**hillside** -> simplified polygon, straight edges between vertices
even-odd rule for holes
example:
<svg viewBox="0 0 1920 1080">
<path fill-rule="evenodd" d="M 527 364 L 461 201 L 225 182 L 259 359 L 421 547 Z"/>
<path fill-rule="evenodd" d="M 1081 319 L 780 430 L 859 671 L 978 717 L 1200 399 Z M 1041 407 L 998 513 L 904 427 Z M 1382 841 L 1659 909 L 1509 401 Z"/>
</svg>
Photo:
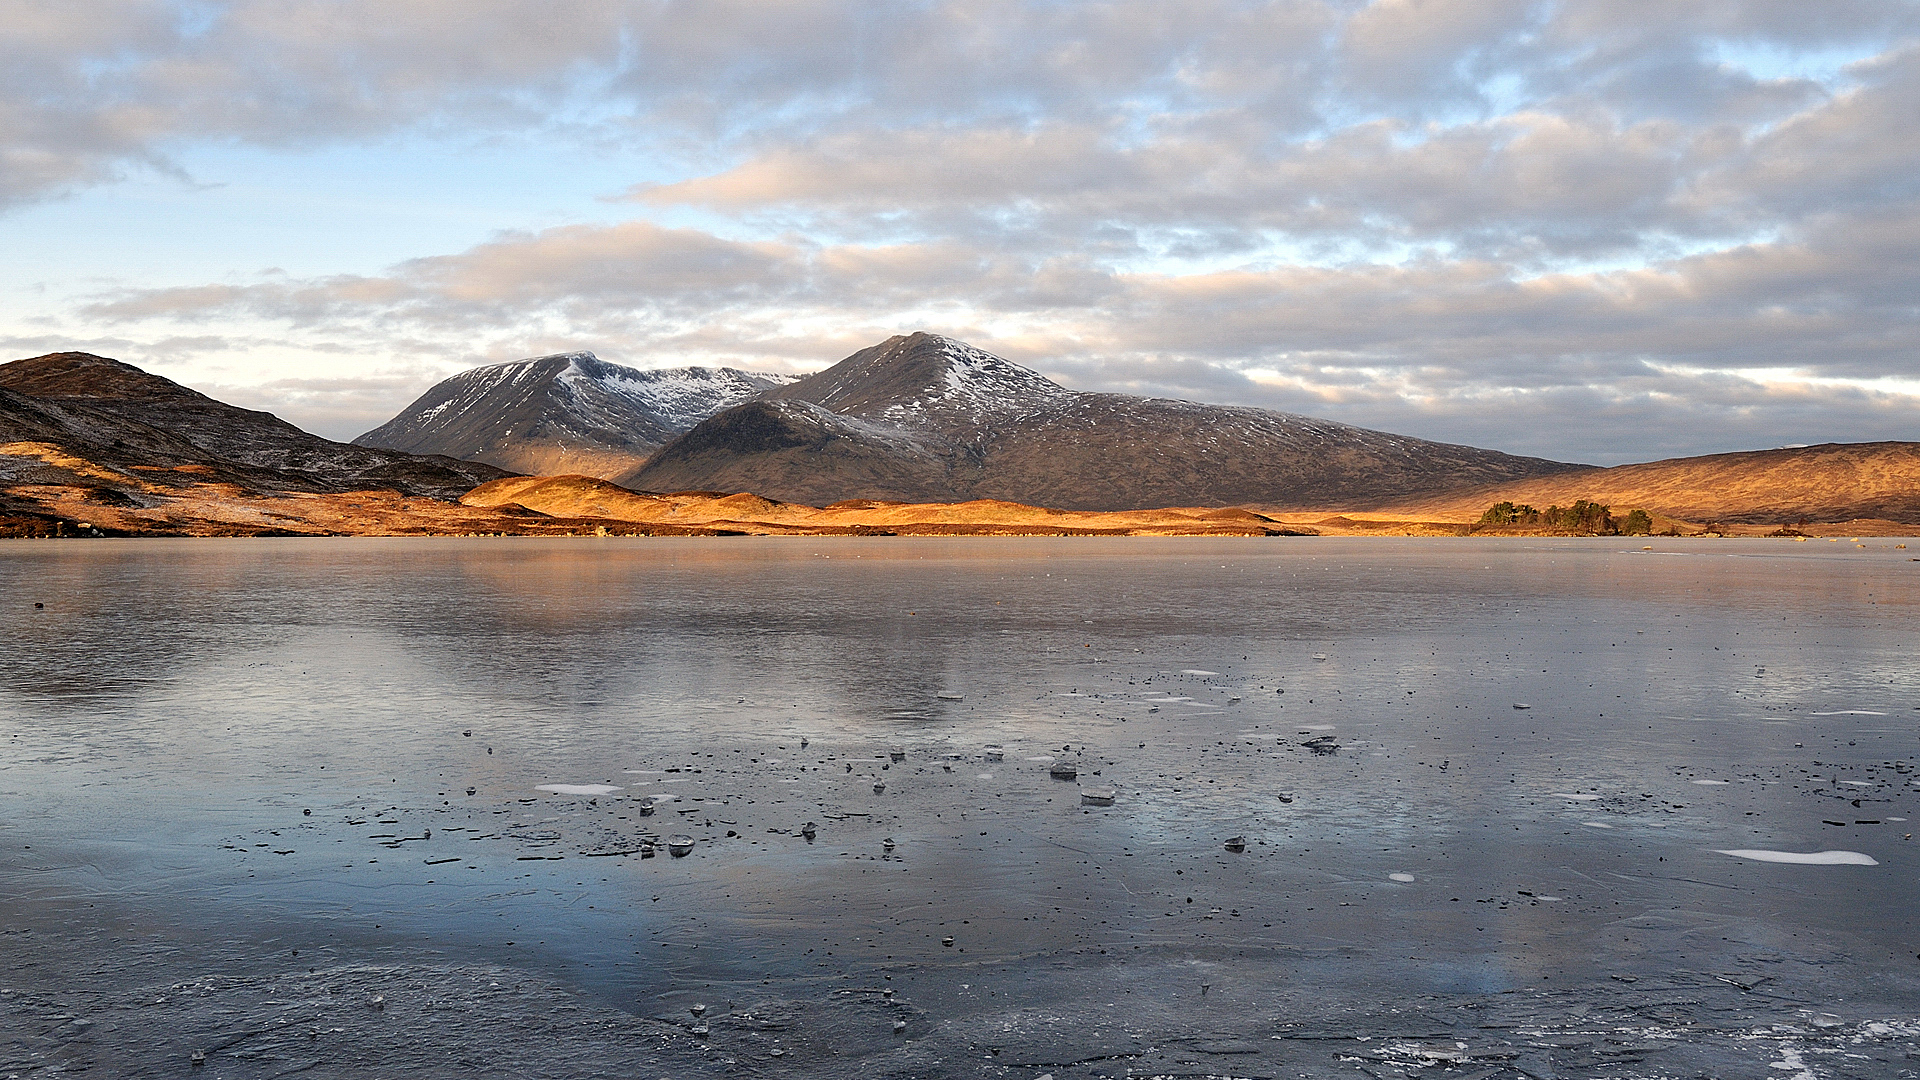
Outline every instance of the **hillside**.
<svg viewBox="0 0 1920 1080">
<path fill-rule="evenodd" d="M 1800 521 L 1838 522 L 1864 518 L 1920 525 L 1920 442 L 1883 442 L 1808 446 L 1664 460 L 1388 501 L 1371 508 L 1374 515 L 1445 521 L 1474 521 L 1493 503 L 1508 501 L 1540 507 L 1567 506 L 1582 498 L 1610 506 L 1617 517 L 1634 508 L 1691 522 L 1791 524 Z"/>
<path fill-rule="evenodd" d="M 0 364 L 0 516 L 17 523 L 9 528 L 31 534 L 62 521 L 83 520 L 130 532 L 193 531 L 209 520 L 256 532 L 280 527 L 262 499 L 318 499 L 351 493 L 386 492 L 381 498 L 447 504 L 474 486 L 504 475 L 488 465 L 341 444 L 309 434 L 267 413 L 237 408 L 132 366 L 93 354 L 66 352 Z M 216 504 L 228 507 L 208 519 L 204 507 Z"/>
<path fill-rule="evenodd" d="M 467 505 L 492 509 L 515 508 L 563 518 L 600 520 L 613 532 L 648 531 L 663 526 L 757 535 L 1102 535 L 1269 536 L 1310 534 L 1313 530 L 1287 525 L 1275 519 L 1237 509 L 1167 508 L 1105 513 L 1064 511 L 994 500 L 925 504 L 857 500 L 821 507 L 782 502 L 747 493 L 682 492 L 665 495 L 637 492 L 589 476 L 512 477 L 483 485 L 460 500 Z"/>
<path fill-rule="evenodd" d="M 0 389 L 11 396 L 0 409 L 0 443 L 41 441 L 108 467 L 150 470 L 196 465 L 204 476 L 274 491 L 332 492 L 386 487 L 409 494 L 451 499 L 478 483 L 498 477 L 502 471 L 485 465 L 338 443 L 308 433 L 270 414 L 229 405 L 131 365 L 86 353 L 65 352 L 0 364 Z"/>
</svg>

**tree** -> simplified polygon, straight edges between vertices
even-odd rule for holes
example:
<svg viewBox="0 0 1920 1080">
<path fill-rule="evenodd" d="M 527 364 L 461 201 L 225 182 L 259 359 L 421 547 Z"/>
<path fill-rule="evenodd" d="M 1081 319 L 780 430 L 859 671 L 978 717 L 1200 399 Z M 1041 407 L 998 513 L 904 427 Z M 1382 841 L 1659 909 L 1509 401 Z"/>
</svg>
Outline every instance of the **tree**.
<svg viewBox="0 0 1920 1080">
<path fill-rule="evenodd" d="M 1626 517 L 1620 528 L 1621 535 L 1633 535 L 1648 536 L 1652 534 L 1652 521 L 1649 514 L 1643 509 L 1633 509 Z"/>
<path fill-rule="evenodd" d="M 1578 534 L 1610 535 L 1617 531 L 1608 507 L 1582 498 L 1566 509 L 1554 504 L 1543 512 L 1527 505 L 1503 501 L 1490 507 L 1481 517 L 1479 526 L 1532 526 Z"/>
<path fill-rule="evenodd" d="M 1531 524 L 1537 522 L 1540 513 L 1529 505 L 1521 504 L 1517 505 L 1509 501 L 1503 501 L 1492 506 L 1483 515 L 1478 524 L 1485 525 L 1502 525 Z"/>
</svg>

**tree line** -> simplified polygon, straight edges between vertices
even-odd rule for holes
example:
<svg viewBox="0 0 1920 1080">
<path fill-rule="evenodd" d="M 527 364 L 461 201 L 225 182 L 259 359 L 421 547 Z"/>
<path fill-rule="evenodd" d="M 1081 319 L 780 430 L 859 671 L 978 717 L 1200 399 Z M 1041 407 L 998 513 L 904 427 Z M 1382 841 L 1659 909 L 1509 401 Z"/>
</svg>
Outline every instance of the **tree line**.
<svg viewBox="0 0 1920 1080">
<path fill-rule="evenodd" d="M 1478 526 L 1514 526 L 1592 535 L 1651 535 L 1652 520 L 1644 509 L 1634 509 L 1623 518 L 1615 519 L 1607 506 L 1582 499 L 1567 507 L 1553 506 L 1540 510 L 1528 505 L 1504 501 L 1493 505 L 1480 518 Z"/>
</svg>

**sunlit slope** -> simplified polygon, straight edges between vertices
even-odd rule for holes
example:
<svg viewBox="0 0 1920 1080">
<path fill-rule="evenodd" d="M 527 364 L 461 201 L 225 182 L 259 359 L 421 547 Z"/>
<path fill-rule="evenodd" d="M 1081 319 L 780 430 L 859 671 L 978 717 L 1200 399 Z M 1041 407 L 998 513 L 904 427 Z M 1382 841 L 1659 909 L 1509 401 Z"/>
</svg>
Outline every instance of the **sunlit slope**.
<svg viewBox="0 0 1920 1080">
<path fill-rule="evenodd" d="M 748 493 L 682 492 L 663 494 L 636 492 L 587 476 L 512 477 L 480 486 L 461 499 L 466 505 L 486 509 L 518 508 L 557 518 L 594 519 L 648 526 L 709 527 L 768 534 L 873 531 L 920 533 L 1101 533 L 1147 535 L 1266 535 L 1296 531 L 1273 519 L 1237 508 L 1171 508 L 1118 512 L 1061 511 L 1000 500 L 981 499 L 955 503 L 915 503 L 857 500 L 820 507 L 768 499 Z"/>
<path fill-rule="evenodd" d="M 1875 519 L 1920 524 L 1920 442 L 1880 442 L 1820 445 L 1674 459 L 1491 485 L 1389 503 L 1369 508 L 1383 515 L 1447 521 L 1474 521 L 1491 505 L 1505 500 L 1541 508 L 1586 499 L 1608 505 L 1617 516 L 1635 508 L 1687 521 L 1749 523 Z"/>
</svg>

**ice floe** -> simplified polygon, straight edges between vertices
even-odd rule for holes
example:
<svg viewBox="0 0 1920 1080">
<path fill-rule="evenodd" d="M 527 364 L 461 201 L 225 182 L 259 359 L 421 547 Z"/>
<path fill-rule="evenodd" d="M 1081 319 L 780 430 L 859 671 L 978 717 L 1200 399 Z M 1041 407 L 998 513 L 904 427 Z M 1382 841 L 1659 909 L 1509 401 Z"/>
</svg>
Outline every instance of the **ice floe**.
<svg viewBox="0 0 1920 1080">
<path fill-rule="evenodd" d="M 1600 799 L 1598 794 L 1582 793 L 1550 792 L 1549 796 L 1578 801 L 1594 801 Z"/>
<path fill-rule="evenodd" d="M 1765 849 L 1714 849 L 1717 853 L 1739 858 L 1765 862 L 1816 865 L 1848 865 L 1871 866 L 1880 865 L 1870 856 L 1859 852 L 1840 850 L 1829 850 L 1803 853 Z"/>
<path fill-rule="evenodd" d="M 536 786 L 536 790 L 563 795 L 586 796 L 597 796 L 609 794 L 623 789 L 619 786 L 600 784 L 548 784 Z"/>
<path fill-rule="evenodd" d="M 1855 715 L 1876 716 L 1885 716 L 1889 714 L 1882 711 L 1851 709 L 1853 710 L 1844 710 L 1817 712 L 1809 714 L 1817 717 Z"/>
<path fill-rule="evenodd" d="M 1388 874 L 1388 879 L 1397 882 L 1406 883 L 1410 883 L 1416 880 L 1415 876 L 1411 874 L 1400 872 Z"/>
</svg>

